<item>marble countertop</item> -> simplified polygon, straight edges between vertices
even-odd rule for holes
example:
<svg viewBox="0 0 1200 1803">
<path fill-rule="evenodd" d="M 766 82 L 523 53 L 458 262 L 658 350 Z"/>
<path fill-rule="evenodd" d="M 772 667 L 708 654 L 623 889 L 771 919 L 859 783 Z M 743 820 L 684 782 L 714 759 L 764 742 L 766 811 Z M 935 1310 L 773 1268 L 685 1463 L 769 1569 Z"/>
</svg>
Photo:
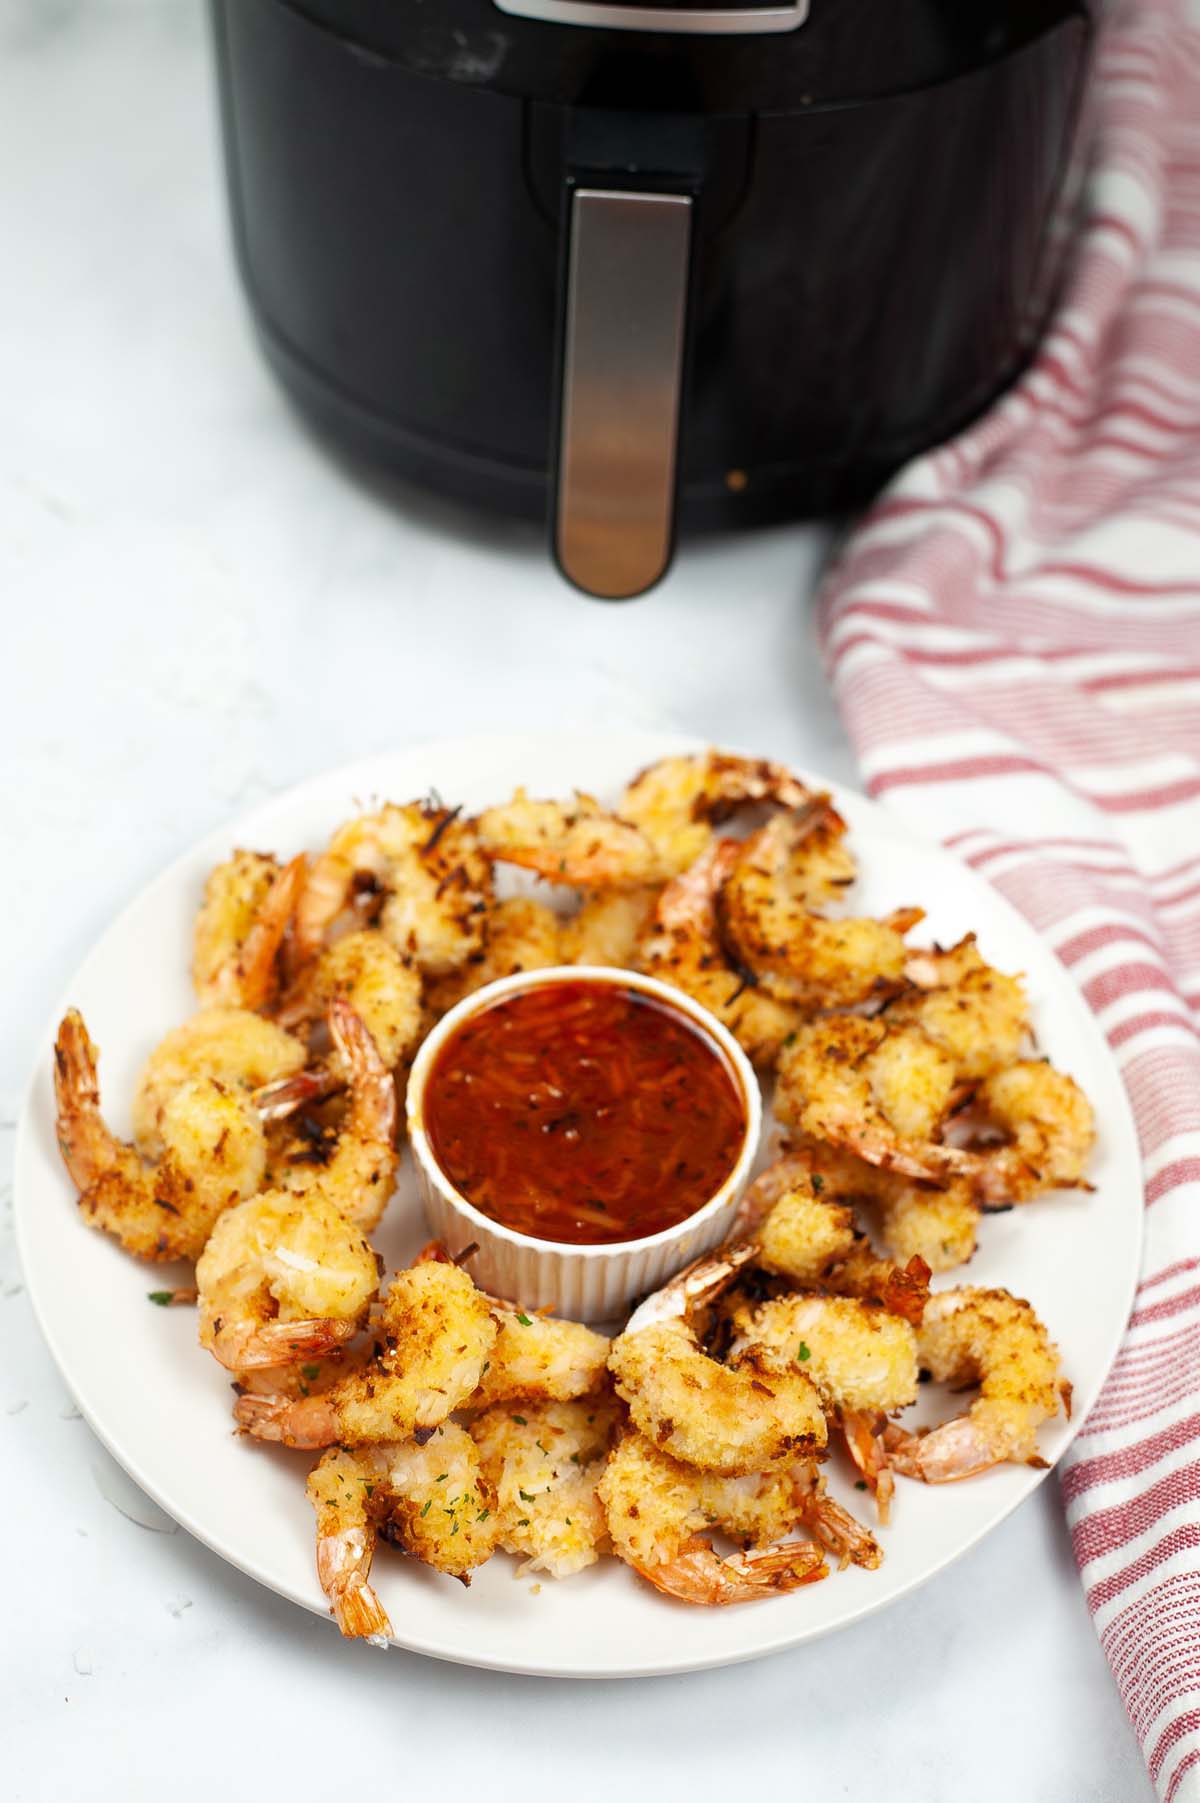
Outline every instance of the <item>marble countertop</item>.
<svg viewBox="0 0 1200 1803">
<path fill-rule="evenodd" d="M 406 741 L 472 728 L 656 726 L 743 744 L 852 780 L 854 770 L 815 656 L 810 597 L 823 534 L 799 528 L 686 547 L 660 591 L 624 609 L 589 604 L 560 584 L 536 534 L 354 478 L 306 435 L 259 362 L 232 271 L 221 204 L 203 14 L 190 0 L 0 0 L 0 395 L 0 617 L 4 626 L 3 809 L 0 815 L 0 1182 L 8 1177 L 15 1118 L 33 1044 L 82 955 L 116 909 L 193 839 L 255 801 L 322 767 Z M 7 1183 L 0 1244 L 0 1541 L 7 1548 L 0 1787 L 16 1803 L 322 1792 L 361 1774 L 405 1794 L 622 1795 L 767 1794 L 789 1781 L 816 1798 L 1132 1803 L 1150 1794 L 1134 1741 L 1086 1615 L 1053 1481 L 956 1567 L 876 1621 L 760 1664 L 663 1681 L 583 1685 L 505 1677 L 340 1643 L 329 1626 L 256 1587 L 163 1517 L 116 1467 L 77 1415 L 31 1318 L 12 1239 Z"/>
</svg>

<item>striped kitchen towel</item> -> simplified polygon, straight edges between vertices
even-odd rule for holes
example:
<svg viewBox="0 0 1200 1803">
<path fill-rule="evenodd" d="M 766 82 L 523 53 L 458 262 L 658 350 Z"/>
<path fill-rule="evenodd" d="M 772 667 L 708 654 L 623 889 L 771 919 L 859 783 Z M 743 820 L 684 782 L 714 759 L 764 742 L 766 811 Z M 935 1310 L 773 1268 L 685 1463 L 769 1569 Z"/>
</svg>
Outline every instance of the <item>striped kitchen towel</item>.
<svg viewBox="0 0 1200 1803">
<path fill-rule="evenodd" d="M 1127 0 L 1111 9 L 1095 67 L 1096 125 L 1080 237 L 1062 299 L 1034 364 L 1016 388 L 970 431 L 906 469 L 852 535 L 825 583 L 819 620 L 829 672 L 869 790 L 944 842 L 998 886 L 1052 943 L 1095 1011 L 1123 1073 L 1139 1127 L 1146 1182 L 1147 1236 L 1143 1278 L 1127 1337 L 1109 1381 L 1065 1463 L 1062 1486 L 1086 1600 L 1162 1798 L 1200 1799 L 1200 4 L 1185 0 Z"/>
</svg>

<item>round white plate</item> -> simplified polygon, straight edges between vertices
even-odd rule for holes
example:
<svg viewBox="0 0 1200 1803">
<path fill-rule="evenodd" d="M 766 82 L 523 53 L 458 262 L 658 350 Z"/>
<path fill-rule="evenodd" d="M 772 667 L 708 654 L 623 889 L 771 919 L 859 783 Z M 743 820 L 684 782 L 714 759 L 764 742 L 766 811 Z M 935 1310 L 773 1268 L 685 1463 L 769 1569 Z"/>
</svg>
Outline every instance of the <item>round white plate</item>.
<svg viewBox="0 0 1200 1803">
<path fill-rule="evenodd" d="M 41 1045 L 20 1123 L 16 1162 L 16 1223 L 29 1292 L 49 1345 L 86 1419 L 133 1478 L 184 1527 L 244 1572 L 309 1609 L 326 1613 L 314 1570 L 312 1514 L 303 1494 L 306 1456 L 253 1444 L 231 1433 L 229 1377 L 196 1346 L 194 1311 L 151 1306 L 146 1293 L 175 1281 L 172 1270 L 136 1264 L 107 1237 L 84 1228 L 55 1145 L 51 1060 L 58 1011 Z M 582 1677 L 649 1675 L 720 1665 L 786 1648 L 850 1623 L 902 1596 L 971 1547 L 1036 1487 L 1044 1473 L 1007 1465 L 972 1481 L 935 1489 L 901 1481 L 880 1571 L 847 1570 L 788 1596 L 730 1609 L 697 1610 L 657 1595 L 611 1558 L 563 1583 L 517 1580 L 515 1561 L 497 1554 L 469 1588 L 381 1548 L 375 1579 L 401 1645 L 437 1657 L 516 1672 Z M 989 961 L 1025 974 L 1040 1046 L 1088 1091 L 1100 1126 L 1091 1193 L 1065 1193 L 984 1221 L 970 1282 L 1003 1285 L 1034 1302 L 1060 1346 L 1081 1421 L 1103 1382 L 1128 1317 L 1139 1261 L 1143 1201 L 1136 1138 L 1124 1091 L 1099 1029 L 1052 953 L 1000 895 L 941 850 L 919 843 L 867 800 L 835 788 L 862 868 L 855 904 L 867 913 L 918 902 L 929 914 L 913 938 L 951 942 L 973 928 Z M 192 924 L 206 872 L 236 844 L 290 853 L 322 844 L 335 824 L 371 800 L 438 794 L 472 809 L 503 798 L 520 782 L 536 794 L 615 793 L 632 772 L 662 754 L 693 747 L 655 734 L 557 735 L 455 740 L 407 749 L 316 778 L 258 808 L 178 860 L 124 911 L 85 960 L 62 1003 L 80 1006 L 101 1051 L 102 1101 L 111 1124 L 124 1132 L 139 1064 L 162 1034 L 193 1010 L 188 970 Z M 390 1265 L 403 1264 L 425 1237 L 411 1173 L 405 1168 L 378 1242 Z M 870 1507 L 834 1458 L 830 1482 L 841 1500 L 869 1519 Z M 1061 1420 L 1042 1431 L 1043 1453 L 1056 1461 L 1072 1433 Z"/>
</svg>

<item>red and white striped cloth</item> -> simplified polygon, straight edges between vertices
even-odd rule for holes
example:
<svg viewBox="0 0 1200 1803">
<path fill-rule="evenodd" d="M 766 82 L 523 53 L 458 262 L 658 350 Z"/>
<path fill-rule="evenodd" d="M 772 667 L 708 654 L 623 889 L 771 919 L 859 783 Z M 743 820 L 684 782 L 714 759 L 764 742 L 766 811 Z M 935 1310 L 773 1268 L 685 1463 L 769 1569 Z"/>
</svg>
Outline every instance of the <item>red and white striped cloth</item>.
<svg viewBox="0 0 1200 1803">
<path fill-rule="evenodd" d="M 1140 1131 L 1146 1179 L 1147 1241 L 1143 1281 L 1119 1361 L 1067 1460 L 1062 1486 L 1087 1603 L 1162 1798 L 1200 1800 L 1200 5 L 1183 0 L 1126 0 L 1112 9 L 1096 65 L 1098 131 L 1073 273 L 1033 368 L 986 419 L 901 474 L 853 535 L 826 582 L 819 617 L 829 672 L 869 789 L 985 874 L 1047 936 L 1095 1011 L 1124 1075 Z"/>
</svg>

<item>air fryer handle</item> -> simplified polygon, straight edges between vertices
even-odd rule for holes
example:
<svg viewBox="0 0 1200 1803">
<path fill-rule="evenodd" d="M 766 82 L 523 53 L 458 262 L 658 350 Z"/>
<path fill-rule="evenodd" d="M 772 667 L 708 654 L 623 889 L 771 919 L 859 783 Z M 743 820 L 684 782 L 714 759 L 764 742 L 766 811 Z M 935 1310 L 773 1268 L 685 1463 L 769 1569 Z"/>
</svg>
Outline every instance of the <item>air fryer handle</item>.
<svg viewBox="0 0 1200 1803">
<path fill-rule="evenodd" d="M 670 566 L 674 540 L 679 424 L 690 276 L 693 206 L 690 194 L 577 184 L 570 193 L 553 531 L 556 560 L 567 578 L 593 597 L 628 599 L 651 587 Z"/>
</svg>

